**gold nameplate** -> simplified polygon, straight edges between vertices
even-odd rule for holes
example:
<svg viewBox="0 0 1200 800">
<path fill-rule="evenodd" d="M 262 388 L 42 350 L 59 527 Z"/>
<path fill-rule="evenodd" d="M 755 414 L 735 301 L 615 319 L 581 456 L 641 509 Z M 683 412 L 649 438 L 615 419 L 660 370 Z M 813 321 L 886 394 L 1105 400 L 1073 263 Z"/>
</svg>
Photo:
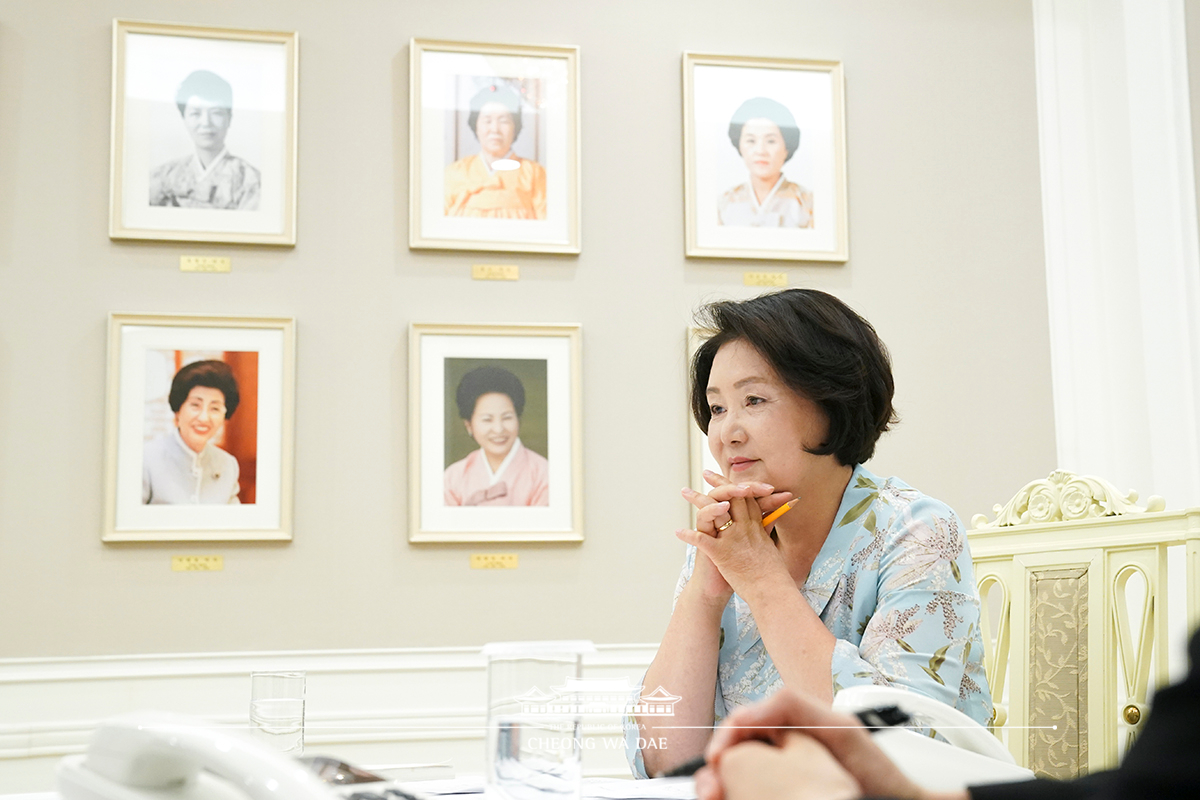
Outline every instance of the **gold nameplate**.
<svg viewBox="0 0 1200 800">
<path fill-rule="evenodd" d="M 787 287 L 787 273 L 783 272 L 745 272 L 743 276 L 744 285 L 748 286 L 771 287 Z"/>
<path fill-rule="evenodd" d="M 184 272 L 194 272 L 227 273 L 231 272 L 231 259 L 227 257 L 203 256 L 180 256 L 180 270 Z"/>
<path fill-rule="evenodd" d="M 471 569 L 514 569 L 518 567 L 518 554 L 470 554 L 470 565 Z"/>
<path fill-rule="evenodd" d="M 474 264 L 472 267 L 472 278 L 475 280 L 503 280 L 514 281 L 519 280 L 519 266 L 513 265 Z"/>
<path fill-rule="evenodd" d="M 171 556 L 171 567 L 173 571 L 223 571 L 223 555 L 188 555 L 186 556 Z"/>
</svg>

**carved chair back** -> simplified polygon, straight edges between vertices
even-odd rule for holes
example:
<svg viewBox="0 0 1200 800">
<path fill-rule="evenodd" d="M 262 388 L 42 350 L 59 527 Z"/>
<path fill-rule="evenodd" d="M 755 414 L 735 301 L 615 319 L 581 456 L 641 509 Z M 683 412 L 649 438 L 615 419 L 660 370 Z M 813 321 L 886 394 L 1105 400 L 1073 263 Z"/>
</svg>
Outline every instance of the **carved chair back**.
<svg viewBox="0 0 1200 800">
<path fill-rule="evenodd" d="M 983 609 L 986 671 L 996 708 L 993 729 L 1020 764 L 1045 777 L 1070 778 L 1114 766 L 1145 723 L 1152 668 L 1155 686 L 1168 683 L 1167 569 L 1168 547 L 1181 544 L 1186 558 L 1188 630 L 1195 630 L 1200 618 L 1200 509 L 1166 513 L 1162 498 L 1150 497 L 1145 506 L 1136 505 L 1137 493 L 1123 494 L 1102 479 L 1060 471 L 1027 485 L 1005 505 L 995 505 L 993 522 L 977 514 L 968 533 Z"/>
</svg>

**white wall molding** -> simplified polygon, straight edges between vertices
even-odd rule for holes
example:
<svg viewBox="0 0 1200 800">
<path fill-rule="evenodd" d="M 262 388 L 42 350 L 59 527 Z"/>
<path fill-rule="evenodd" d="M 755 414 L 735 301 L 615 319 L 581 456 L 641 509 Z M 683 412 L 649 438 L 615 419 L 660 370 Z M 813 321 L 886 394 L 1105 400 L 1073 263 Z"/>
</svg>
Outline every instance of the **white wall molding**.
<svg viewBox="0 0 1200 800">
<path fill-rule="evenodd" d="M 243 727 L 247 724 L 250 671 L 295 668 L 306 672 L 306 751 L 328 753 L 362 764 L 396 764 L 450 762 L 459 775 L 483 772 L 486 683 L 486 664 L 477 647 L 408 649 L 102 656 L 72 658 L 0 659 L 0 793 L 50 790 L 53 786 L 53 767 L 62 756 L 82 752 L 98 721 L 120 713 L 149 709 L 187 714 L 219 726 Z M 585 677 L 638 681 L 656 652 L 657 644 L 597 645 L 597 652 L 585 657 Z M 592 729 L 589 738 L 611 740 L 583 751 L 586 775 L 623 776 L 629 773 L 613 730 L 619 719 L 600 719 L 603 730 Z"/>
</svg>

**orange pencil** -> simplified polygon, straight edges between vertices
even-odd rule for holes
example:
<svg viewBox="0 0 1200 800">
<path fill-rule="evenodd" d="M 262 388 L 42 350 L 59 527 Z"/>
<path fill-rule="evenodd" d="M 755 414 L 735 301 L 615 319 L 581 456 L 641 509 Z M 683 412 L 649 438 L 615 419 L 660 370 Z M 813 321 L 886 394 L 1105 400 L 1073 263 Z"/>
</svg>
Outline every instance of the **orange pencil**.
<svg viewBox="0 0 1200 800">
<path fill-rule="evenodd" d="M 766 527 L 776 521 L 795 506 L 801 498 L 797 497 L 762 518 L 762 527 Z"/>
</svg>

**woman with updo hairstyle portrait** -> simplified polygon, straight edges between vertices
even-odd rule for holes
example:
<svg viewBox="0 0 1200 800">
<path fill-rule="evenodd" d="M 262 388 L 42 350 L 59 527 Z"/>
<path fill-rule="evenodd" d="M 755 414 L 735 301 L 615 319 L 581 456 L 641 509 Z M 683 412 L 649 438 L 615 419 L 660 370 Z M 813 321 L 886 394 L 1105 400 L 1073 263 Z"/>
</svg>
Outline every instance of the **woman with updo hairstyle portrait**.
<svg viewBox="0 0 1200 800">
<path fill-rule="evenodd" d="M 546 458 L 524 446 L 519 438 L 520 418 L 525 406 L 525 388 L 515 374 L 502 367 L 487 365 L 475 368 L 464 375 L 456 390 L 456 404 L 468 434 L 480 447 L 448 467 L 444 474 L 444 501 L 446 506 L 545 506 L 549 505 L 548 462 Z"/>
<path fill-rule="evenodd" d="M 813 194 L 801 185 L 787 180 L 783 173 L 783 165 L 794 156 L 800 145 L 800 131 L 791 112 L 781 103 L 765 97 L 757 97 L 744 101 L 733 114 L 728 131 L 730 141 L 743 160 L 748 172 L 748 180 L 723 193 L 718 204 L 719 223 L 725 226 L 788 228 L 813 228 Z"/>
<path fill-rule="evenodd" d="M 239 467 L 236 458 L 212 443 L 238 408 L 240 397 L 237 384 L 230 366 L 221 360 L 194 361 L 181 368 L 173 378 L 168 398 L 169 405 L 175 416 L 172 430 L 148 442 L 144 449 L 142 503 L 147 504 L 239 504 Z"/>
<path fill-rule="evenodd" d="M 165 163 L 152 170 L 149 183 L 149 205 L 211 209 L 257 210 L 260 202 L 261 178 L 259 170 L 243 159 L 230 153 L 226 146 L 226 139 L 233 120 L 233 93 L 231 85 L 219 75 L 206 70 L 197 70 L 188 75 L 178 88 L 175 104 L 185 129 L 195 146 L 193 152 Z"/>
<path fill-rule="evenodd" d="M 480 144 L 480 152 L 457 160 L 446 168 L 444 215 L 457 217 L 544 220 L 546 216 L 546 178 L 544 168 L 535 161 L 516 156 L 511 149 L 522 128 L 522 103 L 519 95 L 503 83 L 492 83 L 479 90 L 471 99 L 468 126 Z"/>
</svg>

